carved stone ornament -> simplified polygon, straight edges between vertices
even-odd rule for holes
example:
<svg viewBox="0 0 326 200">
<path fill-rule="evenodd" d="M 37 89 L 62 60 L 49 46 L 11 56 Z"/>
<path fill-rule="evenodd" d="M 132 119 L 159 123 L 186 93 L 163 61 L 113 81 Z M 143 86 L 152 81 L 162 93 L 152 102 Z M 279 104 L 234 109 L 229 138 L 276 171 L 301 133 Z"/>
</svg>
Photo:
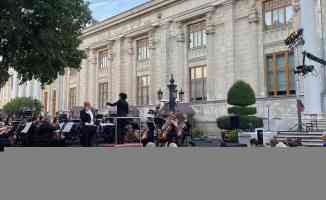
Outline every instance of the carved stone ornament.
<svg viewBox="0 0 326 200">
<path fill-rule="evenodd" d="M 154 29 L 150 31 L 149 34 L 149 48 L 151 49 L 155 49 L 155 43 L 156 45 L 155 38 L 155 30 Z"/>
<path fill-rule="evenodd" d="M 206 34 L 210 35 L 211 34 L 215 34 L 216 30 L 216 26 L 214 20 L 214 16 L 216 9 L 216 7 L 213 7 L 207 14 L 206 19 L 207 23 L 206 30 Z"/>
<path fill-rule="evenodd" d="M 249 15 L 248 17 L 249 23 L 257 23 L 259 22 L 259 18 L 257 8 L 257 4 L 256 0 L 250 0 L 249 3 Z"/>
<path fill-rule="evenodd" d="M 182 23 L 178 23 L 177 26 L 177 31 L 178 29 L 177 36 L 177 42 L 185 42 L 185 39 L 184 26 Z"/>
<path fill-rule="evenodd" d="M 295 12 L 299 12 L 300 10 L 300 0 L 292 0 L 292 5 Z"/>
<path fill-rule="evenodd" d="M 133 55 L 134 53 L 133 43 L 133 39 L 132 38 L 128 38 L 127 40 L 128 44 L 128 53 L 129 55 Z"/>
<path fill-rule="evenodd" d="M 113 57 L 113 48 L 115 41 L 114 40 L 110 40 L 108 43 L 107 47 L 108 49 L 108 55 L 109 59 L 112 59 Z"/>
</svg>

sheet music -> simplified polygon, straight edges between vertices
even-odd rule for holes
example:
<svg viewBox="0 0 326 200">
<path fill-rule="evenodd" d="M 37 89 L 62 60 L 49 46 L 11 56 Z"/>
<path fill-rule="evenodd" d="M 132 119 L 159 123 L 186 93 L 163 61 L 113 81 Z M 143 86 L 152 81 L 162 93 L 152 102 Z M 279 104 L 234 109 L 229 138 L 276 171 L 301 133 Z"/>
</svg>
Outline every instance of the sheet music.
<svg viewBox="0 0 326 200">
<path fill-rule="evenodd" d="M 63 131 L 65 133 L 69 133 L 71 130 L 74 124 L 73 122 L 68 122 L 64 128 Z"/>
<path fill-rule="evenodd" d="M 28 124 L 27 122 L 23 130 L 22 129 L 22 133 L 23 133 L 27 134 L 32 125 L 32 122 L 29 122 Z"/>
<path fill-rule="evenodd" d="M 106 126 L 115 126 L 115 124 L 113 123 L 102 123 L 99 125 L 103 127 Z"/>
<path fill-rule="evenodd" d="M 59 125 L 61 130 L 64 126 L 65 124 L 65 123 L 60 123 Z"/>
</svg>

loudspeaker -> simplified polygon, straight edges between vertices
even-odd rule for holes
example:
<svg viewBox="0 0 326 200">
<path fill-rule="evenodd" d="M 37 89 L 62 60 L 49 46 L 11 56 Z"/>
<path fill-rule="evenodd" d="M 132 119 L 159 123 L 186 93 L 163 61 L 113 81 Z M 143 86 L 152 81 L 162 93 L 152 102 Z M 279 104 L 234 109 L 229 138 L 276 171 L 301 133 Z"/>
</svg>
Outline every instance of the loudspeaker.
<svg viewBox="0 0 326 200">
<path fill-rule="evenodd" d="M 263 133 L 264 135 L 264 130 L 260 129 L 258 129 L 257 131 L 256 129 L 257 137 L 257 141 L 258 145 L 264 145 L 264 138 Z"/>
<path fill-rule="evenodd" d="M 231 127 L 233 129 L 239 129 L 240 127 L 240 117 L 238 116 L 232 116 L 230 117 Z"/>
</svg>

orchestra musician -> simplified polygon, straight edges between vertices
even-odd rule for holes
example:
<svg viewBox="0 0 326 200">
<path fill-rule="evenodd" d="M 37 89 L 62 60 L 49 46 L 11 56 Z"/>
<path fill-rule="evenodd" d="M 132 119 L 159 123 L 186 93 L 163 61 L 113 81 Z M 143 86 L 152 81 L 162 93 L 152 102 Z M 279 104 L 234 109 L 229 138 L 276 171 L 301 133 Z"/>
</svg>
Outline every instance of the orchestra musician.
<svg viewBox="0 0 326 200">
<path fill-rule="evenodd" d="M 168 117 L 167 116 L 166 121 L 162 128 L 161 132 L 159 135 L 159 143 L 163 144 L 166 143 L 167 143 L 168 147 L 171 143 L 175 143 L 178 147 L 180 144 L 180 139 L 182 143 L 184 134 L 184 130 L 186 126 L 185 119 L 182 113 L 170 113 Z"/>
<path fill-rule="evenodd" d="M 84 104 L 84 110 L 83 108 L 80 112 L 81 128 L 81 135 L 80 142 L 82 146 L 87 147 L 88 147 L 92 146 L 93 140 L 97 130 L 97 128 L 95 125 L 95 110 L 91 107 L 91 103 L 87 101 Z"/>
</svg>

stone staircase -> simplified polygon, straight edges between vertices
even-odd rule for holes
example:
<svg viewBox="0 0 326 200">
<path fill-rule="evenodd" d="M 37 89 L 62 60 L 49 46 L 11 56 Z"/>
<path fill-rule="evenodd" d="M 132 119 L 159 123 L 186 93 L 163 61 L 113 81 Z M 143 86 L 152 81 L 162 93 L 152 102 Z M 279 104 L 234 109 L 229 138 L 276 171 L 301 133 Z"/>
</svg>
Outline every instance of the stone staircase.
<svg viewBox="0 0 326 200">
<path fill-rule="evenodd" d="M 276 137 L 279 141 L 285 141 L 288 139 L 301 139 L 303 147 L 322 147 L 324 143 L 322 139 L 323 133 L 321 132 L 314 132 L 310 133 L 304 132 L 305 133 L 291 132 L 279 132 Z"/>
</svg>

